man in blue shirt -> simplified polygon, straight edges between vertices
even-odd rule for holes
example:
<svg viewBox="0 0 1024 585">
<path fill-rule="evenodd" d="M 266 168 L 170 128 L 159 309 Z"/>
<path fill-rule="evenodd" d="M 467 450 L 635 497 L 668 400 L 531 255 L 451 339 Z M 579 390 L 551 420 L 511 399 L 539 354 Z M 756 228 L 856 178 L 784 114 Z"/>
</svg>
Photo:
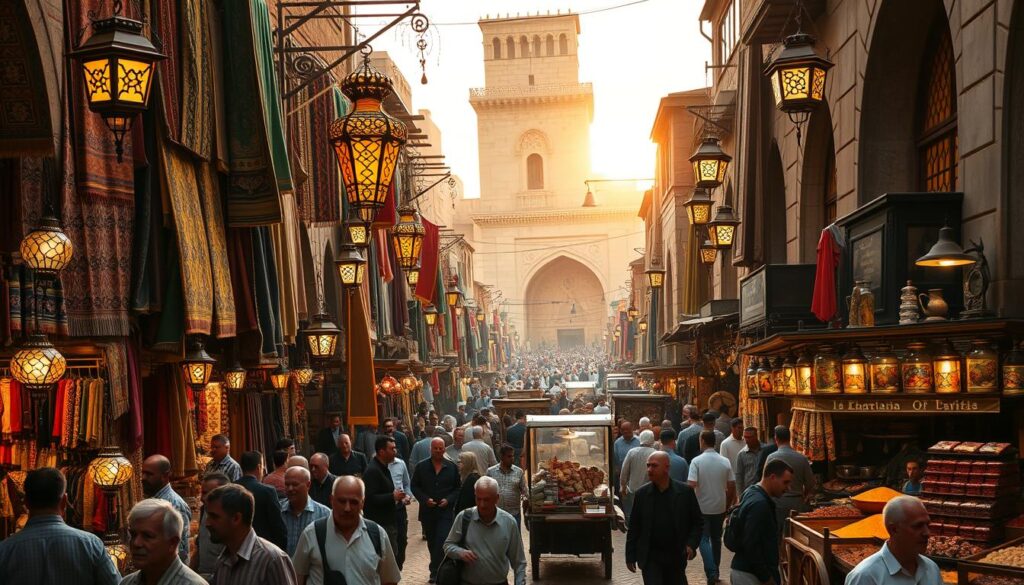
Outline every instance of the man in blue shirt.
<svg viewBox="0 0 1024 585">
<path fill-rule="evenodd" d="M 65 477 L 58 469 L 47 467 L 28 472 L 24 483 L 25 503 L 30 517 L 22 530 L 0 542 L 0 573 L 5 583 L 73 583 L 77 585 L 117 585 L 121 578 L 98 536 L 68 526 L 62 518 L 68 503 Z"/>
<path fill-rule="evenodd" d="M 924 473 L 920 462 L 916 460 L 911 460 L 906 462 L 906 473 L 908 478 L 902 487 L 902 492 L 907 495 L 919 496 L 921 492 L 921 481 Z"/>
<path fill-rule="evenodd" d="M 617 487 L 619 483 L 618 479 L 620 474 L 622 465 L 628 452 L 632 449 L 637 447 L 641 444 L 639 440 L 633 433 L 633 427 L 631 422 L 627 421 L 623 421 L 620 426 L 619 431 L 619 436 L 615 441 L 613 448 L 614 454 L 614 467 L 613 472 L 614 478 L 614 485 Z"/>
<path fill-rule="evenodd" d="M 660 439 L 662 446 L 662 450 L 668 453 L 670 465 L 669 474 L 671 479 L 679 482 L 686 483 L 689 469 L 689 466 L 685 459 L 676 453 L 675 448 L 677 435 L 675 431 L 671 429 L 663 429 L 660 434 Z"/>
</svg>

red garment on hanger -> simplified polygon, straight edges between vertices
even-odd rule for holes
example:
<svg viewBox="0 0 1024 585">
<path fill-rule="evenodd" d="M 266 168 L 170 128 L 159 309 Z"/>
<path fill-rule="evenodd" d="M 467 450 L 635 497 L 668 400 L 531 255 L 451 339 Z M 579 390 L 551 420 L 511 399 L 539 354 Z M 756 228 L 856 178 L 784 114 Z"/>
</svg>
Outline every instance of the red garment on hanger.
<svg viewBox="0 0 1024 585">
<path fill-rule="evenodd" d="M 821 233 L 817 247 L 817 264 L 811 310 L 820 321 L 828 322 L 836 315 L 837 309 L 836 280 L 835 273 L 840 261 L 841 249 L 830 230 L 826 228 Z"/>
</svg>

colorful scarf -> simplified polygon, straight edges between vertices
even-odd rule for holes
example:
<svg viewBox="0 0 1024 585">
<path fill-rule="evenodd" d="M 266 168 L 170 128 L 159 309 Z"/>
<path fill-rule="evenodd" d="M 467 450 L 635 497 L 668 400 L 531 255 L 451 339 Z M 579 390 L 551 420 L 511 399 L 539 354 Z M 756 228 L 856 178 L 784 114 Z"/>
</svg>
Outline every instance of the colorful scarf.
<svg viewBox="0 0 1024 585">
<path fill-rule="evenodd" d="M 273 244 L 268 227 L 251 229 L 252 243 L 252 256 L 256 306 L 262 338 L 261 353 L 265 356 L 276 356 L 279 345 L 284 343 L 281 319 L 278 270 L 275 261 Z"/>
<path fill-rule="evenodd" d="M 180 14 L 181 18 L 179 34 L 181 41 L 181 120 L 180 143 L 203 160 L 210 160 L 212 155 L 212 144 L 214 124 L 211 41 L 210 36 L 208 10 L 210 3 L 205 0 L 181 0 Z"/>
<path fill-rule="evenodd" d="M 313 81 L 308 89 L 299 94 L 297 101 L 307 99 L 310 95 L 314 96 L 307 106 L 300 108 L 294 113 L 292 122 L 289 126 L 293 147 L 301 151 L 304 168 L 310 171 L 307 179 L 301 186 L 296 183 L 296 200 L 305 221 L 315 224 L 335 225 L 343 220 L 342 198 L 344 189 L 334 152 L 329 140 L 329 128 L 333 120 L 344 115 L 347 110 L 347 102 L 341 95 L 340 90 L 330 87 L 332 82 L 328 74 Z"/>
<path fill-rule="evenodd" d="M 230 172 L 227 196 L 228 222 L 232 227 L 269 225 L 279 222 L 282 214 L 274 161 L 272 157 L 267 121 L 270 116 L 264 112 L 264 100 L 250 99 L 262 94 L 253 18 L 254 7 L 249 6 L 252 0 L 224 0 L 223 5 L 225 84 L 236 95 L 250 96 L 246 103 L 225 109 L 227 116 L 227 142 L 230 158 Z"/>
</svg>

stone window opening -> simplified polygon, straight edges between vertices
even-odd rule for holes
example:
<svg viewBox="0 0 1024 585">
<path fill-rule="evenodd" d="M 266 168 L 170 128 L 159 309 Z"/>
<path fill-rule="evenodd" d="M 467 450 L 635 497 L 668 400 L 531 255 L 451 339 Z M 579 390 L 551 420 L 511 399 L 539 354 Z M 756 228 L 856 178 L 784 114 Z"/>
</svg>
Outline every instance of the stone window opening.
<svg viewBox="0 0 1024 585">
<path fill-rule="evenodd" d="M 549 34 L 546 38 L 546 56 L 553 56 L 555 51 L 555 44 L 554 37 Z"/>
<path fill-rule="evenodd" d="M 506 38 L 507 58 L 511 59 L 515 59 L 515 40 L 511 37 Z"/>
<path fill-rule="evenodd" d="M 559 51 L 560 55 L 568 55 L 568 38 L 564 33 L 559 36 Z"/>
<path fill-rule="evenodd" d="M 532 56 L 538 57 L 542 55 L 541 46 L 541 40 L 539 35 L 535 35 L 533 38 L 533 45 Z"/>
<path fill-rule="evenodd" d="M 501 45 L 501 40 L 495 37 L 492 42 L 493 54 L 493 59 L 501 59 L 501 52 L 502 54 Z"/>
<path fill-rule="evenodd" d="M 526 36 L 520 36 L 520 56 L 525 58 L 530 56 L 530 51 L 529 42 Z"/>
<path fill-rule="evenodd" d="M 527 190 L 540 190 L 544 189 L 544 183 L 543 160 L 540 154 L 534 153 L 527 156 Z"/>
<path fill-rule="evenodd" d="M 917 142 L 920 189 L 927 192 L 950 192 L 956 190 L 958 174 L 958 147 L 954 57 L 951 38 L 943 20 L 934 26 L 929 43 L 929 49 L 925 51 L 918 101 Z"/>
<path fill-rule="evenodd" d="M 528 79 L 528 83 L 531 87 L 535 85 L 535 78 L 534 74 L 529 74 Z"/>
</svg>

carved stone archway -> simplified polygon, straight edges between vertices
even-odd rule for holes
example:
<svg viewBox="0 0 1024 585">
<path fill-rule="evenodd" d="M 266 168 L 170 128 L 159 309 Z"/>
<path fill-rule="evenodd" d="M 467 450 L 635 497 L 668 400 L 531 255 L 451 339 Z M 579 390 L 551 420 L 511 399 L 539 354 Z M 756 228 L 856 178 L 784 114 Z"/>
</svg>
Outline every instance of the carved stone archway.
<svg viewBox="0 0 1024 585">
<path fill-rule="evenodd" d="M 604 292 L 599 278 L 591 269 L 582 263 L 565 255 L 559 255 L 536 270 L 527 282 L 524 298 L 526 321 L 526 334 L 533 347 L 562 345 L 567 346 L 589 344 L 599 341 L 607 310 Z"/>
</svg>

